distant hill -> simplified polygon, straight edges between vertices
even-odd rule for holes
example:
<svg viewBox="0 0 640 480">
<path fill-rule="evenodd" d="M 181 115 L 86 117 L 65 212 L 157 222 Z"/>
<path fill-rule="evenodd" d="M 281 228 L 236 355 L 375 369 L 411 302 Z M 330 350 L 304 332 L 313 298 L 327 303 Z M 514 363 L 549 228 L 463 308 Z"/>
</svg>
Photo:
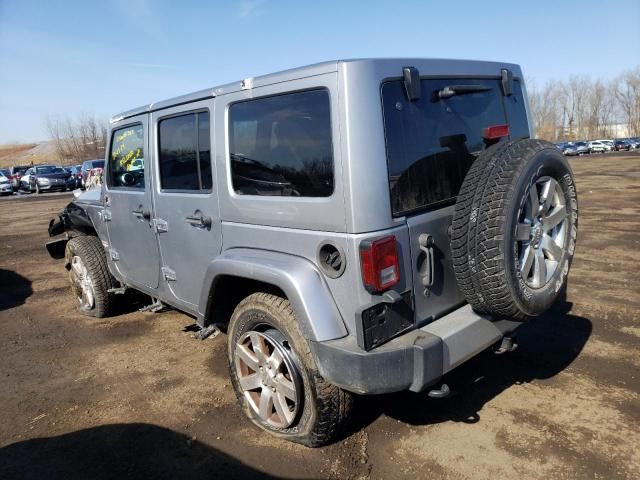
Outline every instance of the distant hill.
<svg viewBox="0 0 640 480">
<path fill-rule="evenodd" d="M 55 147 L 52 141 L 45 141 L 45 142 L 25 144 L 20 144 L 0 145 L 0 167 L 9 167 L 15 165 L 27 165 L 41 163 L 61 163 L 58 158 L 56 152 Z"/>
</svg>

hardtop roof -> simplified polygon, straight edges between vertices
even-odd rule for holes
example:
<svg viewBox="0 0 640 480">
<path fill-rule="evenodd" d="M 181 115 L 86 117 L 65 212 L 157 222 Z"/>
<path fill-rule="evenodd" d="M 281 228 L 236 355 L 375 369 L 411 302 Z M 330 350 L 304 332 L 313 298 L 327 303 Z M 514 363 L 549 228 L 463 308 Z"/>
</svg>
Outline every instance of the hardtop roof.
<svg viewBox="0 0 640 480">
<path fill-rule="evenodd" d="M 424 58 L 365 58 L 363 59 L 348 59 L 328 61 L 280 71 L 216 86 L 131 109 L 113 116 L 110 121 L 113 123 L 129 117 L 179 105 L 239 91 L 245 88 L 254 88 L 338 71 L 340 64 L 345 65 L 349 64 L 372 68 L 381 71 L 393 69 L 397 72 L 397 76 L 402 76 L 402 66 L 415 66 L 424 75 L 434 74 L 438 75 L 449 74 L 453 76 L 476 75 L 499 74 L 501 68 L 509 68 L 517 79 L 522 76 L 519 66 L 511 63 L 473 60 Z"/>
</svg>

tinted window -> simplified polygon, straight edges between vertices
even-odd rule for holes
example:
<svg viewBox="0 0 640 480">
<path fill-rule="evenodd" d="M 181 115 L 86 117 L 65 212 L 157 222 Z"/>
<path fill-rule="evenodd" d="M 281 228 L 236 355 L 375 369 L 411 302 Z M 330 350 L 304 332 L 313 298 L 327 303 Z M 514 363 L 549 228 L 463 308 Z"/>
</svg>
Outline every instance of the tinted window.
<svg viewBox="0 0 640 480">
<path fill-rule="evenodd" d="M 510 129 L 510 135 L 512 139 L 527 138 L 530 136 L 528 121 L 526 113 L 526 106 L 522 89 L 522 85 L 520 81 L 514 79 L 513 86 L 513 94 L 504 98 L 506 112 Z"/>
<path fill-rule="evenodd" d="M 50 166 L 44 166 L 42 167 L 36 167 L 36 170 L 35 168 L 37 174 L 44 174 L 59 173 L 64 172 L 64 169 L 60 167 Z"/>
<path fill-rule="evenodd" d="M 161 120 L 159 124 L 159 144 L 160 156 L 159 161 L 161 188 L 167 190 L 210 190 L 212 186 L 210 148 L 209 112 L 197 112 Z"/>
<path fill-rule="evenodd" d="M 486 147 L 483 138 L 484 128 L 507 123 L 498 80 L 484 79 L 432 79 L 421 81 L 421 99 L 411 102 L 406 99 L 402 80 L 383 83 L 382 95 L 391 199 L 393 215 L 397 215 L 441 202 L 452 201 L 457 195 L 465 175 L 479 152 Z M 443 99 L 439 99 L 438 92 L 450 85 L 477 85 L 488 88 L 487 91 L 459 94 Z"/>
<path fill-rule="evenodd" d="M 110 186 L 114 187 L 145 188 L 144 169 L 144 132 L 142 124 L 137 124 L 121 128 L 113 131 L 109 161 L 109 176 Z M 92 168 L 88 164 L 86 168 Z"/>
<path fill-rule="evenodd" d="M 313 90 L 252 100 L 231 105 L 229 112 L 229 139 L 233 188 L 238 194 L 257 195 L 324 197 L 330 196 L 333 191 L 333 157 L 329 95 L 327 90 Z"/>
</svg>

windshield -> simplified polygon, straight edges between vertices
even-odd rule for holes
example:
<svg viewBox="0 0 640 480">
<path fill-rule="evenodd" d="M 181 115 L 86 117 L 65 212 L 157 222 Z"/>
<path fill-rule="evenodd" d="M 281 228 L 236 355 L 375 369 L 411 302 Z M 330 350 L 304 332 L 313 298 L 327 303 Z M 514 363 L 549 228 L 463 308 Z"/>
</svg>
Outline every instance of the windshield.
<svg viewBox="0 0 640 480">
<path fill-rule="evenodd" d="M 64 173 L 65 171 L 63 168 L 54 166 L 45 166 L 41 167 L 36 167 L 36 173 L 39 174 L 49 174 L 60 173 Z"/>
</svg>

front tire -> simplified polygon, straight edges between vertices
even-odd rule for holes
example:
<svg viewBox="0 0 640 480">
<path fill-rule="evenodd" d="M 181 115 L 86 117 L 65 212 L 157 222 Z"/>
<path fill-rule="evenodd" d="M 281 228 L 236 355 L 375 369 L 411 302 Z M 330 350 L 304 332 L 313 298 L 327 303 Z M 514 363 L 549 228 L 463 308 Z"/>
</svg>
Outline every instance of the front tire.
<svg viewBox="0 0 640 480">
<path fill-rule="evenodd" d="M 107 259 L 101 241 L 95 236 L 86 235 L 72 238 L 67 242 L 65 255 L 72 292 L 79 304 L 79 311 L 84 315 L 101 318 L 108 316 L 112 313 L 114 302 L 114 294 L 108 292 L 108 290 L 116 287 L 116 282 L 107 267 Z"/>
<path fill-rule="evenodd" d="M 254 293 L 239 303 L 230 320 L 228 331 L 228 358 L 231 380 L 239 402 L 244 412 L 253 423 L 270 433 L 290 441 L 313 447 L 324 445 L 332 441 L 342 430 L 350 417 L 353 399 L 351 394 L 325 381 L 320 375 L 307 343 L 302 334 L 299 325 L 289 301 L 281 297 L 265 293 Z"/>
</svg>

